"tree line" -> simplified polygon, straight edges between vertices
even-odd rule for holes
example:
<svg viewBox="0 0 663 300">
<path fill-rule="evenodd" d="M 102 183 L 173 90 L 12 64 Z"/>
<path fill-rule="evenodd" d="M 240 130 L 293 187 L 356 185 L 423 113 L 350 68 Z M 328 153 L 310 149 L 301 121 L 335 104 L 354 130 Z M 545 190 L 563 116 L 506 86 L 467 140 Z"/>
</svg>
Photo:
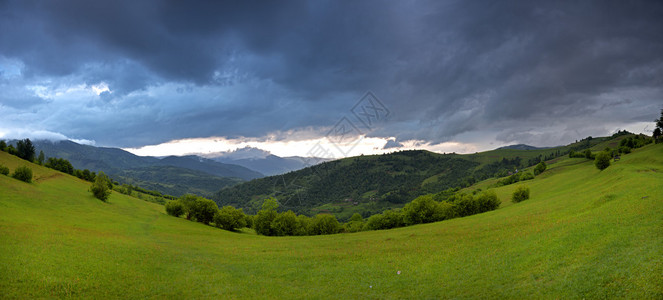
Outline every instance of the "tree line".
<svg viewBox="0 0 663 300">
<path fill-rule="evenodd" d="M 318 214 L 312 217 L 301 214 L 297 214 L 291 210 L 279 212 L 279 203 L 273 196 L 264 200 L 259 211 L 254 215 L 246 215 L 242 209 L 237 209 L 229 205 L 219 208 L 214 201 L 196 195 L 186 195 L 176 200 L 167 202 L 165 206 L 167 214 L 177 217 L 184 217 L 189 220 L 195 221 L 233 231 L 246 227 L 254 229 L 257 234 L 268 236 L 289 236 L 320 235 L 386 229 L 440 221 L 477 214 L 497 209 L 501 203 L 494 191 L 490 190 L 477 194 L 455 193 L 446 194 L 442 193 L 419 196 L 411 202 L 405 205 L 403 209 L 390 209 L 371 216 L 365 220 L 360 214 L 356 213 L 345 223 L 340 223 L 332 214 Z"/>
</svg>

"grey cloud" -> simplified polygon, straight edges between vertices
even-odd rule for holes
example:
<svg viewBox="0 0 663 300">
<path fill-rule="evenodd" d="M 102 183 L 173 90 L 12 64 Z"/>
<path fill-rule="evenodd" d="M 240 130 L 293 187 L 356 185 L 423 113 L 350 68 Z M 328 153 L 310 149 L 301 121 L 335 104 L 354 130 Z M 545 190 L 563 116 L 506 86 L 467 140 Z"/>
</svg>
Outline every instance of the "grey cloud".
<svg viewBox="0 0 663 300">
<path fill-rule="evenodd" d="M 71 136 L 78 136 L 120 146 L 138 146 L 177 138 L 232 135 L 260 137 L 270 132 L 334 125 L 368 89 L 374 91 L 393 113 L 391 118 L 372 130 L 370 135 L 397 136 L 398 140 L 421 139 L 435 143 L 450 140 L 461 134 L 489 129 L 500 140 L 544 140 L 532 131 L 581 119 L 577 126 L 610 118 L 620 121 L 651 121 L 660 105 L 663 80 L 663 4 L 656 2 L 588 1 L 584 2 L 514 1 L 447 1 L 383 2 L 379 1 L 257 2 L 108 1 L 102 2 L 77 0 L 57 2 L 25 1 L 0 2 L 0 55 L 25 63 L 24 79 L 63 81 L 75 79 L 90 85 L 106 82 L 112 91 L 88 100 L 90 117 L 64 121 L 53 118 L 43 124 Z M 17 106 L 17 101 L 1 100 L 3 105 Z M 166 89 L 173 93 L 153 95 L 155 90 Z M 623 113 L 626 107 L 635 112 Z"/>
</svg>

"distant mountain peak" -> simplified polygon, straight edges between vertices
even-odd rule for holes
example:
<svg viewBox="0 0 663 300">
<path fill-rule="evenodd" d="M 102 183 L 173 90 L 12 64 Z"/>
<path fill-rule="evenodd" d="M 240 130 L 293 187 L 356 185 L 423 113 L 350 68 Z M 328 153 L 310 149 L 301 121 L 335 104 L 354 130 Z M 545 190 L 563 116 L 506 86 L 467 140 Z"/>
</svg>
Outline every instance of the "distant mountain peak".
<svg viewBox="0 0 663 300">
<path fill-rule="evenodd" d="M 260 149 L 255 147 L 245 146 L 247 147 L 235 149 L 237 150 L 219 152 L 204 154 L 199 155 L 206 158 L 215 159 L 229 160 L 256 159 L 264 159 L 269 156 L 272 155 L 271 152 Z"/>
</svg>

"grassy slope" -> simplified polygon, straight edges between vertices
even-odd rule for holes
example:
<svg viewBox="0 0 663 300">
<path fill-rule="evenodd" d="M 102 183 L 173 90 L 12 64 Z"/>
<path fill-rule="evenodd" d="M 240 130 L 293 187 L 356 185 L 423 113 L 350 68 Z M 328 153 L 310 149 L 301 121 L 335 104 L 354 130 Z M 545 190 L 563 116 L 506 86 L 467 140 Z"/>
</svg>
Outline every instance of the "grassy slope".
<svg viewBox="0 0 663 300">
<path fill-rule="evenodd" d="M 543 175 L 525 183 L 532 189 L 532 199 L 518 204 L 508 203 L 508 195 L 518 184 L 496 189 L 504 204 L 500 210 L 465 218 L 386 231 L 309 237 L 268 237 L 231 233 L 164 215 L 163 207 L 113 193 L 109 204 L 98 201 L 87 192 L 88 183 L 34 165 L 36 183 L 26 184 L 0 175 L 0 290 L 5 298 L 65 296 L 106 297 L 262 298 L 266 297 L 287 298 L 477 298 L 602 298 L 606 297 L 663 298 L 663 185 L 663 145 L 651 145 L 635 151 L 601 173 L 589 161 L 569 159 L 553 164 Z M 19 164 L 28 164 L 0 152 L 0 162 L 12 170 Z"/>
</svg>

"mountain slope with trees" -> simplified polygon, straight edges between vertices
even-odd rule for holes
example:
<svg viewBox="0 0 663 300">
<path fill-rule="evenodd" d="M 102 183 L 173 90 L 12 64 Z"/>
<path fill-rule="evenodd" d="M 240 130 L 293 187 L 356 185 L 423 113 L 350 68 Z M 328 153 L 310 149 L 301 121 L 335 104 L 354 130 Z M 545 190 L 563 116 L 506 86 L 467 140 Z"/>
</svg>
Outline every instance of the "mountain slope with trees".
<svg viewBox="0 0 663 300">
<path fill-rule="evenodd" d="M 222 189 L 212 197 L 220 206 L 229 205 L 242 208 L 249 213 L 254 213 L 259 210 L 263 200 L 267 197 L 273 197 L 279 201 L 282 209 L 311 216 L 319 212 L 334 213 L 339 219 L 345 221 L 354 213 L 358 213 L 365 217 L 381 212 L 389 208 L 401 207 L 421 195 L 437 193 L 449 189 L 463 188 L 485 179 L 511 176 L 501 181 L 503 185 L 519 181 L 520 175 L 534 177 L 534 170 L 527 169 L 526 173 L 521 172 L 516 179 L 512 178 L 514 174 L 545 161 L 550 161 L 567 156 L 570 152 L 586 150 L 600 151 L 607 147 L 617 150 L 622 139 L 635 136 L 629 132 L 621 131 L 609 137 L 587 138 L 565 146 L 551 148 L 501 149 L 466 155 L 453 154 L 442 154 L 421 150 L 396 152 L 388 154 L 352 157 L 324 163 L 297 171 L 281 175 L 262 178 Z"/>
</svg>

